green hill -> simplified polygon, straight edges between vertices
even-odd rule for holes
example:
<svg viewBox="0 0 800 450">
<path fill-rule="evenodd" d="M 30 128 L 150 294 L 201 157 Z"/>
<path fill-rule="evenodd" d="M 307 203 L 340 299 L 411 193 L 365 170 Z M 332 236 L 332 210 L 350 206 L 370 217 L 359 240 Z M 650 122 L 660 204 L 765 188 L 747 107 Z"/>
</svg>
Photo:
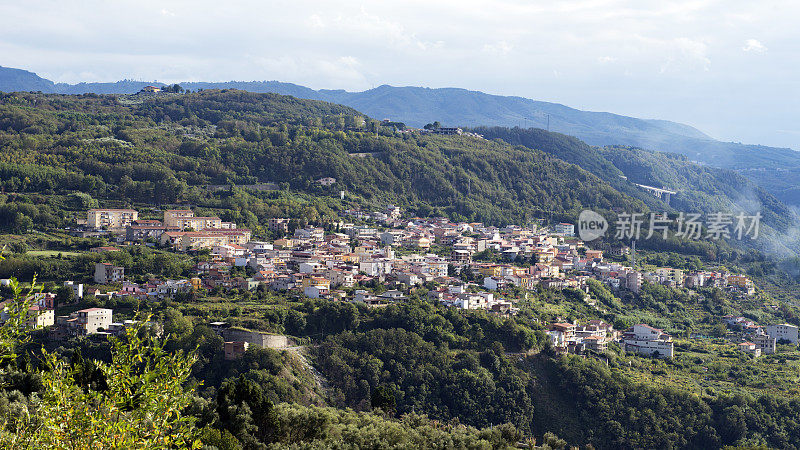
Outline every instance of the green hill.
<svg viewBox="0 0 800 450">
<path fill-rule="evenodd" d="M 396 132 L 367 119 L 353 109 L 339 105 L 272 94 L 225 90 L 142 99 L 92 95 L 70 96 L 35 94 L 7 94 L 0 96 L 0 136 L 4 149 L 0 167 L 5 192 L 65 194 L 79 190 L 103 200 L 133 203 L 213 203 L 207 185 L 272 183 L 297 191 L 330 198 L 335 204 L 340 190 L 347 191 L 347 199 L 368 207 L 395 203 L 423 215 L 441 215 L 496 224 L 525 221 L 546 214 L 554 218 L 572 219 L 583 207 L 606 209 L 617 207 L 643 209 L 643 205 L 587 171 L 542 152 L 502 143 L 467 137 L 429 136 Z M 249 207 L 259 221 L 269 215 L 264 205 L 270 195 L 264 194 Z M 314 181 L 322 177 L 335 177 L 338 183 L 324 188 Z"/>
</svg>

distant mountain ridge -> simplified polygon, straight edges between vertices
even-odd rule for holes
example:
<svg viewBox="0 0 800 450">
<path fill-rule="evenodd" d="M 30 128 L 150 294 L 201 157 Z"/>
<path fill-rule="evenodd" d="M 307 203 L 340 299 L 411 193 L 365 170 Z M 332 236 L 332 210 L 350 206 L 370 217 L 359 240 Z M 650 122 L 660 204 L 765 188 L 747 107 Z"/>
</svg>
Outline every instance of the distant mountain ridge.
<svg viewBox="0 0 800 450">
<path fill-rule="evenodd" d="M 448 124 L 462 126 L 496 125 L 501 126 L 523 125 L 541 128 L 547 128 L 549 116 L 551 130 L 578 136 L 596 134 L 598 138 L 605 133 L 668 133 L 698 139 L 712 139 L 700 131 L 687 125 L 661 120 L 645 120 L 603 112 L 582 111 L 559 104 L 537 101 L 519 97 L 500 96 L 457 88 L 396 87 L 385 85 L 362 92 L 350 92 L 342 90 L 315 90 L 295 84 L 275 81 L 186 82 L 180 83 L 186 90 L 234 88 L 254 92 L 290 95 L 300 98 L 333 102 L 353 107 L 375 118 L 390 118 L 418 128 L 435 120 Z M 163 85 L 163 83 L 125 80 L 112 83 L 80 83 L 76 84 L 54 83 L 29 71 L 0 67 L 0 91 L 41 91 L 45 93 L 76 94 L 90 93 L 107 94 L 131 94 L 148 85 Z M 589 143 L 595 145 L 605 145 L 613 142 Z"/>
<path fill-rule="evenodd" d="M 800 179 L 800 153 L 790 149 L 717 141 L 691 126 L 665 120 L 641 119 L 604 112 L 581 111 L 564 105 L 511 96 L 502 96 L 456 88 L 396 87 L 385 85 L 361 92 L 350 92 L 342 90 L 316 90 L 295 84 L 275 81 L 231 81 L 227 82 L 180 82 L 185 89 L 237 89 L 259 93 L 274 93 L 306 99 L 327 101 L 352 107 L 376 119 L 386 118 L 418 127 L 434 121 L 453 126 L 497 126 L 547 129 L 576 137 L 593 146 L 630 146 L 682 154 L 695 162 L 739 171 L 760 184 L 784 201 L 800 205 L 800 192 L 792 181 Z M 164 83 L 126 80 L 113 83 L 82 83 L 76 84 L 54 83 L 25 70 L 0 67 L 0 91 L 41 91 L 47 93 L 76 94 L 88 93 L 109 94 L 132 94 L 149 84 L 160 85 Z"/>
</svg>

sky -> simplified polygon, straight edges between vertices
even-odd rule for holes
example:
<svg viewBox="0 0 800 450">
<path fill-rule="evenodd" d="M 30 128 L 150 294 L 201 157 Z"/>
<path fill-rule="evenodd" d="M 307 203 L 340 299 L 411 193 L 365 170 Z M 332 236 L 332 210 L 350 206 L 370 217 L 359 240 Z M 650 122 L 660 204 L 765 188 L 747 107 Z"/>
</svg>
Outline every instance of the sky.
<svg viewBox="0 0 800 450">
<path fill-rule="evenodd" d="M 719 0 L 659 1 L 640 0 L 416 1 L 282 1 L 147 1 L 0 0 L 0 65 L 25 69 L 57 82 L 137 80 L 180 81 L 278 80 L 312 87 L 358 91 L 384 84 L 399 86 L 457 87 L 561 103 L 575 108 L 687 123 L 720 140 L 800 149 L 800 60 L 795 53 L 800 46 L 800 2 Z"/>
</svg>

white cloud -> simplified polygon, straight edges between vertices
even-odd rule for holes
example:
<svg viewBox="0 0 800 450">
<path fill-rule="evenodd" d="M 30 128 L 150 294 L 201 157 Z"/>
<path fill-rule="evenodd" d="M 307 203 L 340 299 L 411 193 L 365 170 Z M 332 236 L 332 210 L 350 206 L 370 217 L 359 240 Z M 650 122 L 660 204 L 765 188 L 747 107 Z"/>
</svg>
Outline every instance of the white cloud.
<svg viewBox="0 0 800 450">
<path fill-rule="evenodd" d="M 597 58 L 598 62 L 599 62 L 604 64 L 613 62 L 617 60 L 617 58 L 609 56 L 602 56 Z"/>
<path fill-rule="evenodd" d="M 684 73 L 695 74 L 699 70 L 706 72 L 710 70 L 711 64 L 711 60 L 708 54 L 708 46 L 705 42 L 685 37 L 679 37 L 674 39 L 664 40 L 651 40 L 653 49 L 666 56 L 660 67 L 660 74 L 676 73 L 674 74 Z"/>
<path fill-rule="evenodd" d="M 514 46 L 503 40 L 490 44 L 485 44 L 483 47 L 483 51 L 489 53 L 504 56 L 508 54 L 512 51 L 513 47 Z"/>
<path fill-rule="evenodd" d="M 175 16 L 175 13 L 164 8 L 162 9 L 161 10 L 161 14 L 164 16 Z"/>
<path fill-rule="evenodd" d="M 325 24 L 323 20 L 320 15 L 316 14 L 311 14 L 306 21 L 307 25 L 311 28 L 313 28 L 320 29 L 325 27 Z"/>
<path fill-rule="evenodd" d="M 743 51 L 747 52 L 764 53 L 769 49 L 765 46 L 759 41 L 755 39 L 747 39 L 742 49 Z"/>
</svg>

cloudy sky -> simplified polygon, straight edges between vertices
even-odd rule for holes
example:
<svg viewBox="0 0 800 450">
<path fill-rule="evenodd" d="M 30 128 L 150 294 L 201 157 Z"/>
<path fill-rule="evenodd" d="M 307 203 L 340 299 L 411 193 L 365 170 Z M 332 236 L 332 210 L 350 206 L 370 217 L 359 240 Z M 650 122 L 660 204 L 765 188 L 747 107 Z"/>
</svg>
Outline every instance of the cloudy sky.
<svg viewBox="0 0 800 450">
<path fill-rule="evenodd" d="M 800 148 L 800 59 L 796 53 L 800 47 L 800 5 L 795 1 L 692 0 L 688 1 L 611 0 L 429 1 L 205 1 L 88 1 L 0 0 L 0 65 L 28 69 L 56 82 L 113 81 L 124 78 L 169 81 L 281 80 L 318 88 L 367 89 L 382 84 L 464 88 L 562 103 L 577 108 L 686 122 L 719 139 Z"/>
</svg>

